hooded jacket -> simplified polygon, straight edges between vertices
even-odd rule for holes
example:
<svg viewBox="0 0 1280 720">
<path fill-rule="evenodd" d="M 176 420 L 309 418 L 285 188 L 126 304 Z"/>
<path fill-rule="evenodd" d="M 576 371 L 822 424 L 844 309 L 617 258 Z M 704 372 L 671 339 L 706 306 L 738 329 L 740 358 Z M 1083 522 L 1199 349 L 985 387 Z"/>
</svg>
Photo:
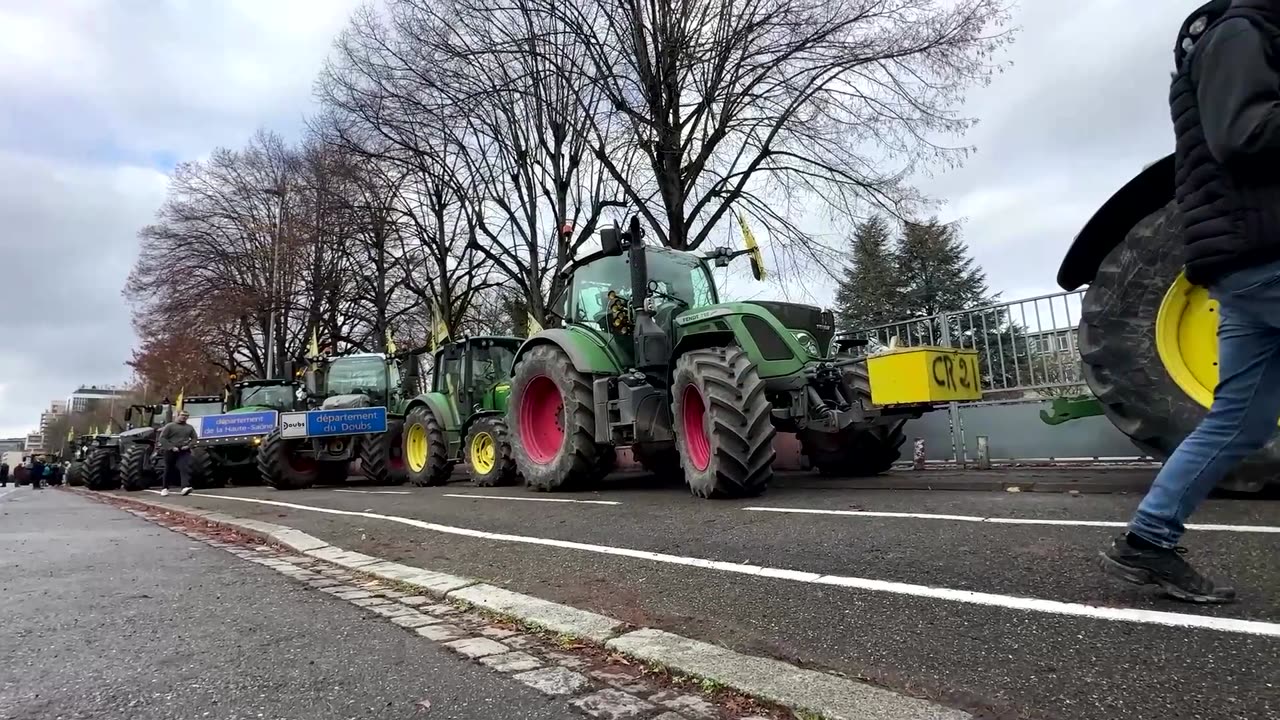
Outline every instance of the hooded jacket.
<svg viewBox="0 0 1280 720">
<path fill-rule="evenodd" d="M 1190 15 L 1182 25 L 1174 51 L 1176 67 L 1170 91 L 1170 104 L 1176 137 L 1175 166 L 1176 200 L 1183 219 L 1187 277 L 1196 284 L 1211 285 L 1219 278 L 1237 270 L 1280 259 L 1280 0 L 1213 0 Z"/>
</svg>

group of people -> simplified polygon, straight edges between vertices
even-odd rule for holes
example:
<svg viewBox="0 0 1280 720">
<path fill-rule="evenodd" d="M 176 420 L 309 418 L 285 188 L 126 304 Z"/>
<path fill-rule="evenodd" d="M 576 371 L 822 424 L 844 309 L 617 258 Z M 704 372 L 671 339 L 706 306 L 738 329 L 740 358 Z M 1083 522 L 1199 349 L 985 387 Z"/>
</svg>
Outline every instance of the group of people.
<svg viewBox="0 0 1280 720">
<path fill-rule="evenodd" d="M 11 472 L 15 486 L 23 481 L 29 481 L 34 489 L 40 489 L 45 485 L 59 485 L 63 482 L 64 470 L 63 464 L 55 461 L 47 462 L 40 456 L 34 456 L 24 461 L 22 468 L 25 472 L 25 479 L 20 479 L 16 468 L 11 470 L 7 463 L 0 462 L 0 487 L 5 486 L 9 483 Z"/>
</svg>

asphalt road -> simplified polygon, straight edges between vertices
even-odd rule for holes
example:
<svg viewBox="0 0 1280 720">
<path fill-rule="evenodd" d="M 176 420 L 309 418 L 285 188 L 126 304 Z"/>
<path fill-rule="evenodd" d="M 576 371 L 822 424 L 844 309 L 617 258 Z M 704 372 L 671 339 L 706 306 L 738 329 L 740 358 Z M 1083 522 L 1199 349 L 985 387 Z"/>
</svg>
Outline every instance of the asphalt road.
<svg viewBox="0 0 1280 720">
<path fill-rule="evenodd" d="M 337 598 L 310 590 L 275 573 L 110 507 L 64 492 L 23 488 L 10 494 L 0 487 L 0 647 L 0 717 L 9 720 L 95 719 L 150 720 L 186 718 L 251 719 L 451 718 L 457 720 L 563 719 L 582 716 L 568 705 L 472 663 Z"/>
<path fill-rule="evenodd" d="M 1124 522 L 1139 496 L 859 490 L 799 478 L 785 481 L 763 498 L 748 502 L 698 501 L 681 488 L 655 488 L 633 481 L 596 494 L 536 495 L 519 488 L 477 489 L 458 482 L 444 488 L 368 487 L 281 492 L 262 487 L 219 490 L 176 501 L 293 526 L 343 547 L 478 579 L 758 654 L 767 654 L 861 678 L 998 717 L 1112 720 L 1119 718 L 1280 718 L 1280 639 L 1273 634 L 1205 628 L 1204 618 L 1231 618 L 1280 624 L 1280 534 L 1246 530 L 1195 530 L 1186 537 L 1195 561 L 1214 574 L 1234 580 L 1243 601 L 1228 607 L 1188 607 L 1102 576 L 1096 554 L 1119 529 L 1053 522 Z M 1080 617 L 1018 606 L 1023 598 L 1177 613 L 1193 627 L 1171 627 L 1126 619 Z M 1280 527 L 1280 502 L 1213 499 L 1194 521 L 1236 526 Z M 760 507 L 1023 519 L 1038 524 L 1005 524 L 948 518 L 776 513 L 744 509 Z M 762 576 L 706 567 L 704 559 L 816 574 Z M 385 519 L 323 513 L 327 509 L 399 517 L 439 524 L 439 528 L 416 527 Z M 820 574 L 857 579 L 851 587 L 802 581 Z M 959 602 L 955 590 L 991 593 L 995 601 Z M 504 538 L 460 536 L 455 528 L 505 534 Z M 594 501 L 567 503 L 501 499 L 497 497 Z M 303 505 L 297 508 L 246 502 L 246 498 Z M 632 551 L 663 553 L 679 559 L 654 559 Z"/>
</svg>

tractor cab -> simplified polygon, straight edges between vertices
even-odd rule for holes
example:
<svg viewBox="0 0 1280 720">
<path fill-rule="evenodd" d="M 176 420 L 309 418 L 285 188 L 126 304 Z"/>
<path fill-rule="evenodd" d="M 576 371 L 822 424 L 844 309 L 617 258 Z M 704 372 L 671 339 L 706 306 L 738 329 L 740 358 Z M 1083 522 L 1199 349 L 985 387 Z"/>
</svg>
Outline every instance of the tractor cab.
<svg viewBox="0 0 1280 720">
<path fill-rule="evenodd" d="M 184 399 L 181 410 L 186 412 L 190 417 L 200 417 L 221 414 L 223 411 L 223 398 L 219 396 L 193 396 Z"/>
<path fill-rule="evenodd" d="M 336 357 L 329 360 L 323 370 L 323 376 L 317 389 L 322 409 L 333 409 L 386 406 L 393 407 L 399 399 L 401 381 L 398 361 L 381 353 L 360 353 Z"/>
<path fill-rule="evenodd" d="M 260 410 L 275 410 L 281 412 L 293 411 L 298 404 L 297 395 L 300 385 L 294 380 L 249 380 L 238 382 L 232 385 L 228 394 L 226 412 L 240 412 Z"/>
<path fill-rule="evenodd" d="M 464 417 L 483 408 L 505 412 L 512 366 L 522 340 L 514 337 L 483 336 L 468 338 L 446 345 L 437 351 L 431 391 L 446 397 L 457 417 Z"/>
</svg>

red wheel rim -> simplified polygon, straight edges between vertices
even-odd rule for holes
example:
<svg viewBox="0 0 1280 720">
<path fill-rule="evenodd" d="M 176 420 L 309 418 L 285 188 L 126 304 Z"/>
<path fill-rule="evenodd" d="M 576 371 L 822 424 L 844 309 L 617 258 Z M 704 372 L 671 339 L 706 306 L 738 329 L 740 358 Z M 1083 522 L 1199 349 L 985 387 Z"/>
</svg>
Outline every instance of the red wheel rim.
<svg viewBox="0 0 1280 720">
<path fill-rule="evenodd" d="M 525 450 L 533 462 L 540 464 L 550 464 L 559 453 L 565 437 L 563 401 L 559 389 L 550 377 L 538 376 L 530 380 L 521 397 L 519 412 L 520 436 Z"/>
<path fill-rule="evenodd" d="M 711 453 L 709 437 L 706 430 L 704 421 L 706 409 L 701 393 L 693 384 L 685 385 L 682 395 L 683 436 L 686 444 L 689 460 L 698 471 L 706 470 L 710 463 Z"/>
</svg>

